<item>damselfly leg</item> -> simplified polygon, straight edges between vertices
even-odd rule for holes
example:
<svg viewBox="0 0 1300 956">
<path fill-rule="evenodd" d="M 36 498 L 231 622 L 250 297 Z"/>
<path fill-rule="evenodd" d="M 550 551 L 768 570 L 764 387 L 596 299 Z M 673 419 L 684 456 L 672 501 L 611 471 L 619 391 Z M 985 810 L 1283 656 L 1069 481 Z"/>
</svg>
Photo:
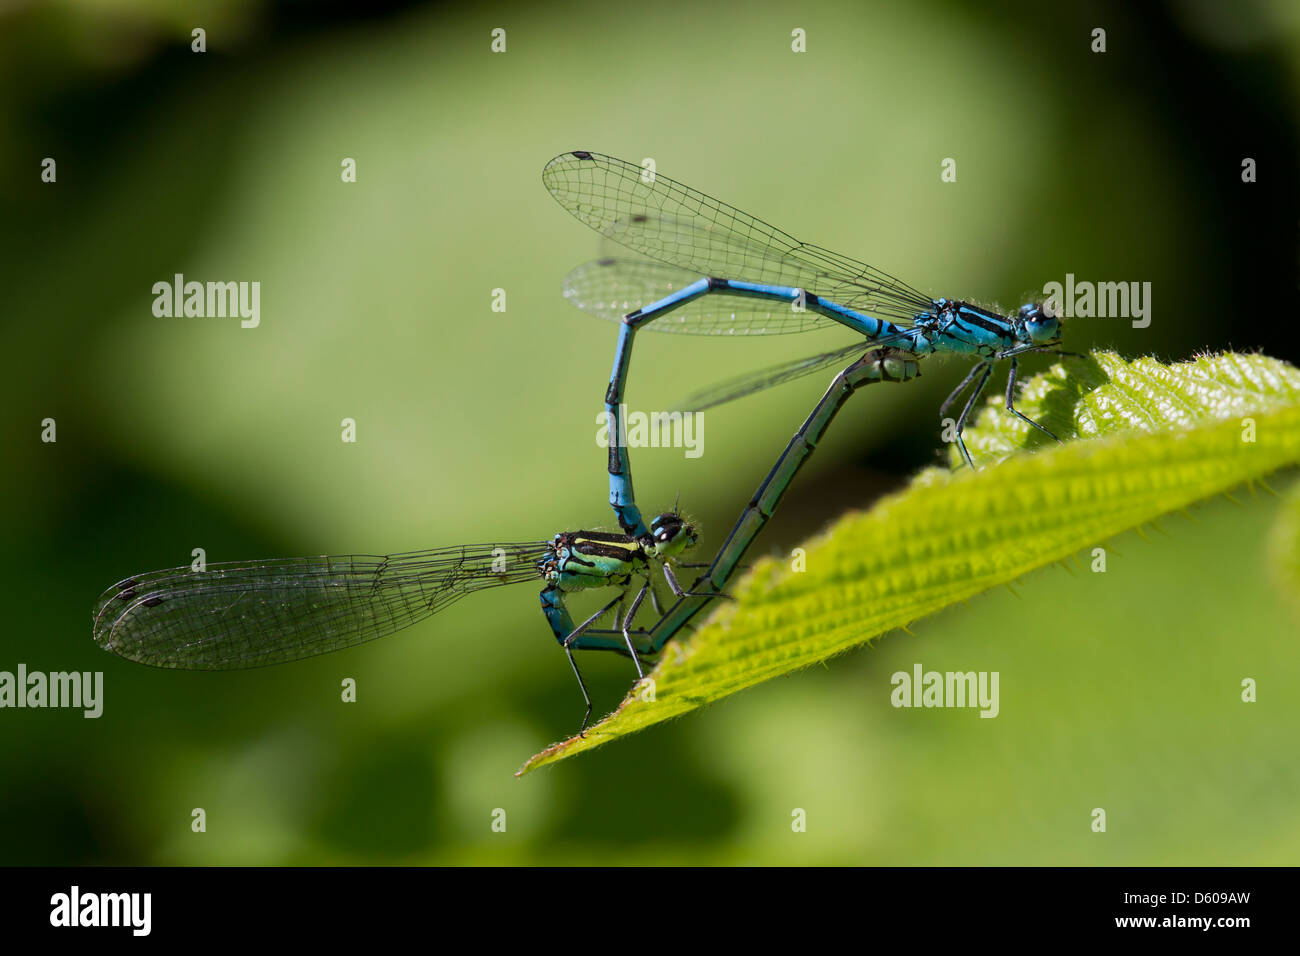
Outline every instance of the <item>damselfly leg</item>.
<svg viewBox="0 0 1300 956">
<path fill-rule="evenodd" d="M 1023 421 L 1036 428 L 1055 441 L 1060 442 L 1060 439 L 1043 425 L 1025 415 L 1015 408 L 1014 404 L 1017 375 L 1018 360 L 1015 356 L 1010 359 L 1010 369 L 1007 382 L 1005 401 L 1006 409 Z"/>
</svg>

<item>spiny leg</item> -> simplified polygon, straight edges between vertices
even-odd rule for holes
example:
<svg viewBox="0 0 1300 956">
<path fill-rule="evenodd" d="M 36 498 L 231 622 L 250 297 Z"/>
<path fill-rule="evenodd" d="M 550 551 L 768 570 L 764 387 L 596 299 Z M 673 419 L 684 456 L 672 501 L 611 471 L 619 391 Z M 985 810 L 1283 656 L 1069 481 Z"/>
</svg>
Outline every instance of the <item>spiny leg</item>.
<svg viewBox="0 0 1300 956">
<path fill-rule="evenodd" d="M 650 595 L 653 610 L 658 617 L 662 617 L 664 612 L 659 600 L 656 588 L 654 587 L 653 580 L 648 573 L 646 579 L 649 585 Z"/>
<path fill-rule="evenodd" d="M 985 362 L 975 368 L 983 370 L 982 371 L 965 405 L 956 425 L 956 441 L 960 452 L 967 465 L 974 471 L 975 467 L 962 436 L 967 421 L 971 411 L 978 399 L 991 373 L 992 367 L 990 363 Z"/>
<path fill-rule="evenodd" d="M 973 366 L 970 371 L 957 387 L 953 389 L 949 395 L 941 405 L 940 410 L 940 417 L 945 416 L 950 406 L 971 382 L 984 366 L 985 362 L 980 362 Z"/>
<path fill-rule="evenodd" d="M 564 649 L 580 687 L 585 703 L 585 713 L 580 725 L 579 736 L 584 737 L 585 731 L 593 706 L 570 647 L 566 644 Z"/>
<path fill-rule="evenodd" d="M 1006 409 L 1022 420 L 1041 431 L 1049 437 L 1058 442 L 1062 441 L 1037 421 L 1029 418 L 1014 407 L 1015 388 L 1017 376 L 1017 359 L 1013 357 L 1010 364 L 1010 370 L 1007 381 L 1006 400 Z"/>
<path fill-rule="evenodd" d="M 632 644 L 629 627 L 647 592 L 651 588 L 649 576 L 633 601 L 627 615 L 623 617 L 621 627 L 625 642 L 636 667 L 639 680 L 643 680 L 644 676 L 639 659 Z"/>
<path fill-rule="evenodd" d="M 586 705 L 584 716 L 580 725 L 579 736 L 585 736 L 585 728 L 588 722 L 592 708 L 592 703 L 577 665 L 572 653 L 571 645 L 594 623 L 607 613 L 624 599 L 624 592 L 619 595 L 575 628 L 564 640 L 562 645 L 577 679 Z"/>
<path fill-rule="evenodd" d="M 563 644 L 567 648 L 573 644 L 589 627 L 606 614 L 613 608 L 624 600 L 625 593 L 621 592 L 620 594 L 593 614 L 586 620 L 571 631 L 564 639 Z"/>
</svg>

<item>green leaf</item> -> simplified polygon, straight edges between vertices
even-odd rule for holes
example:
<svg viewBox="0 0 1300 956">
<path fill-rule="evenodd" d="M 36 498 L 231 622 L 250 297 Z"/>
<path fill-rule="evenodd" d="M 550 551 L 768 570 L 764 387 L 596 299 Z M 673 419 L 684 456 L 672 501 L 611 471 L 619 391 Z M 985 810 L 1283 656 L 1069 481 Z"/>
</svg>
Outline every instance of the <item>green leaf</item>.
<svg viewBox="0 0 1300 956">
<path fill-rule="evenodd" d="M 966 440 L 980 471 L 927 469 L 902 492 L 883 499 L 868 512 L 847 514 L 827 534 L 805 544 L 804 572 L 767 558 L 761 561 L 689 641 L 670 642 L 653 674 L 654 701 L 637 685 L 614 713 L 581 737 L 561 742 L 531 758 L 520 773 L 587 750 L 777 676 L 814 664 L 907 624 L 1181 508 L 1300 461 L 1300 370 L 1265 356 L 1226 354 L 1170 366 L 1148 358 L 1128 362 L 1111 352 L 1063 360 L 1024 384 L 1016 407 L 1066 441 L 1060 445 L 1005 410 L 1002 395 L 991 400 Z"/>
</svg>

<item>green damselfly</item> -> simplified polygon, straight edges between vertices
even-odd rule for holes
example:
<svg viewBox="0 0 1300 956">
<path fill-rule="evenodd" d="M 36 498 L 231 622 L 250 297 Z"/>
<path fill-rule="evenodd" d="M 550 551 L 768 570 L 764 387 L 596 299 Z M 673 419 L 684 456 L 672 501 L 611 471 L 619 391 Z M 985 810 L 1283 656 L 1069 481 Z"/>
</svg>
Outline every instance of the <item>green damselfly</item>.
<svg viewBox="0 0 1300 956">
<path fill-rule="evenodd" d="M 582 531 L 557 534 L 551 541 L 467 545 L 382 556 L 359 555 L 288 558 L 210 564 L 203 571 L 185 567 L 133 575 L 106 590 L 94 607 L 93 638 L 106 650 L 147 665 L 188 670 L 230 670 L 288 662 L 346 648 L 399 631 L 447 607 L 469 592 L 542 579 L 541 604 L 551 629 L 571 663 L 586 705 L 580 733 L 585 729 L 592 705 L 572 651 L 609 649 L 632 657 L 641 678 L 643 661 L 654 657 L 705 605 L 718 597 L 829 423 L 856 388 L 879 381 L 906 381 L 919 373 L 915 362 L 889 350 L 874 350 L 840 373 L 760 485 L 707 569 L 688 587 L 682 587 L 673 568 L 700 567 L 680 560 L 697 543 L 698 529 L 675 511 L 657 515 L 644 535 Z M 576 591 L 606 587 L 618 590 L 614 598 L 577 626 L 565 606 L 565 596 Z M 678 600 L 663 611 L 650 575 L 659 571 Z M 659 617 L 649 629 L 632 626 L 647 595 Z M 598 630 L 594 625 L 611 613 L 616 627 Z"/>
<path fill-rule="evenodd" d="M 95 606 L 93 637 L 103 648 L 128 659 L 153 666 L 191 670 L 230 670 L 288 662 L 349 647 L 399 631 L 445 608 L 473 591 L 540 579 L 542 610 L 571 664 L 587 705 L 580 732 L 585 729 L 592 705 L 572 650 L 614 650 L 631 656 L 642 678 L 641 656 L 654 653 L 643 631 L 631 627 L 647 593 L 659 607 L 651 573 L 657 569 L 675 595 L 685 595 L 671 566 L 698 541 L 695 527 L 675 512 L 657 515 L 646 538 L 599 531 L 562 532 L 549 541 L 465 545 L 381 556 L 363 555 L 298 557 L 209 564 L 201 570 L 185 567 L 134 575 L 106 589 Z M 566 604 L 567 595 L 595 588 L 614 588 L 620 593 L 580 624 L 575 625 Z M 612 611 L 615 628 L 602 630 L 593 626 Z"/>
</svg>

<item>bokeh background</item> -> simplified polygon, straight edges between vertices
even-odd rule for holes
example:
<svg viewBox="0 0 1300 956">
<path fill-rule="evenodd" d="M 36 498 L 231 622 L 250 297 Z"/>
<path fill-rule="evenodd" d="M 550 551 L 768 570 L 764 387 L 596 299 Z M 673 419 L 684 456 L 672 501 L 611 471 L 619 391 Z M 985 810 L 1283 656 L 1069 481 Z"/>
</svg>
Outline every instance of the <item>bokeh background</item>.
<svg viewBox="0 0 1300 956">
<path fill-rule="evenodd" d="M 246 0 L 9 3 L 0 4 L 0 313 L 4 333 L 0 670 L 103 670 L 106 712 L 0 710 L 0 862 L 127 864 L 541 863 L 1292 864 L 1300 861 L 1298 618 L 1271 574 L 1267 537 L 1279 507 L 1269 495 L 1219 501 L 1114 542 L 1106 575 L 1046 570 L 864 649 L 541 773 L 511 777 L 528 754 L 571 732 L 581 712 L 576 687 L 526 585 L 479 594 L 401 635 L 325 658 L 245 673 L 158 672 L 106 655 L 90 642 L 90 606 L 103 588 L 132 572 L 208 559 L 402 550 L 468 541 L 529 539 L 612 522 L 596 425 L 616 329 L 572 310 L 558 295 L 561 276 L 596 252 L 597 238 L 553 203 L 538 178 L 549 157 L 574 147 L 657 161 L 660 170 L 818 243 L 876 264 L 928 291 L 1015 307 L 1048 280 L 1151 281 L 1153 324 L 1076 319 L 1069 345 L 1180 359 L 1208 349 L 1260 349 L 1295 361 L 1298 8 L 1292 3 L 850 3 L 478 5 L 269 3 Z M 901 389 L 874 388 L 849 406 L 758 547 L 782 551 L 940 459 L 936 404 L 964 371 L 952 363 Z M 680 498 L 714 547 L 825 382 L 808 380 L 709 413 L 702 459 L 671 449 L 634 451 L 639 499 L 650 510 Z M 743 342 L 640 337 L 630 395 L 634 408 L 657 409 L 703 384 L 844 339 L 832 333 Z M 889 676 L 918 662 L 928 669 L 1000 671 L 1002 715 L 891 709 Z M 179 272 L 196 279 L 261 281 L 261 328 L 245 331 L 233 319 L 155 319 L 151 286 Z M 585 667 L 600 711 L 615 705 L 632 675 L 625 659 L 588 654 Z M 359 702 L 339 704 L 341 678 L 359 681 Z M 1242 677 L 1259 680 L 1259 703 L 1239 702 Z M 208 833 L 190 833 L 191 808 L 207 809 Z M 1089 832 L 1093 807 L 1108 810 L 1107 834 Z M 1242 158 L 1258 160 L 1259 183 L 1241 183 Z M 358 420 L 358 443 L 339 441 L 342 418 Z M 342 158 L 357 159 L 358 183 L 340 183 Z M 57 184 L 39 181 L 44 157 L 57 159 Z M 794 807 L 808 811 L 808 833 L 790 832 Z M 58 443 L 40 442 L 42 419 L 56 419 Z M 193 27 L 207 30 L 207 53 L 190 52 Z M 790 52 L 792 29 L 807 30 L 807 53 Z M 1096 27 L 1107 30 L 1107 53 L 1089 50 Z M 489 51 L 496 27 L 506 29 L 506 53 Z M 491 831 L 493 809 L 507 810 L 507 832 Z M 507 311 L 490 310 L 494 288 L 507 290 Z M 958 181 L 939 181 L 950 156 Z"/>
</svg>

